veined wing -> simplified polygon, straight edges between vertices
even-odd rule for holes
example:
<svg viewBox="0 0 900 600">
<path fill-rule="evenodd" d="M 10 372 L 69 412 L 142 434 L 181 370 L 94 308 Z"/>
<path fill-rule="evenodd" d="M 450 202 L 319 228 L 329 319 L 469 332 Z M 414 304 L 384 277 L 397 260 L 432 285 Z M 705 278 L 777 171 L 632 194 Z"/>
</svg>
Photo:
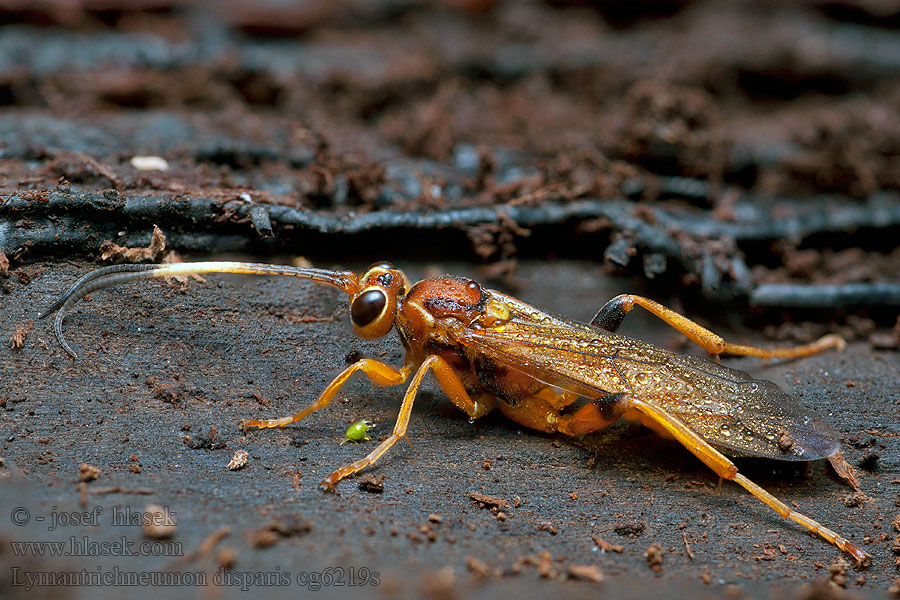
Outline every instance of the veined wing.
<svg viewBox="0 0 900 600">
<path fill-rule="evenodd" d="M 701 357 L 672 353 L 645 343 L 545 313 L 512 297 L 491 290 L 495 298 L 505 303 L 511 312 L 510 319 L 501 326 L 493 328 L 458 328 L 450 333 L 456 341 L 488 356 L 507 367 L 518 370 L 549 384 L 593 399 L 608 393 L 630 393 L 667 411 L 714 445 L 732 455 L 762 456 L 784 460 L 811 460 L 830 456 L 840 449 L 833 432 L 776 385 Z"/>
</svg>

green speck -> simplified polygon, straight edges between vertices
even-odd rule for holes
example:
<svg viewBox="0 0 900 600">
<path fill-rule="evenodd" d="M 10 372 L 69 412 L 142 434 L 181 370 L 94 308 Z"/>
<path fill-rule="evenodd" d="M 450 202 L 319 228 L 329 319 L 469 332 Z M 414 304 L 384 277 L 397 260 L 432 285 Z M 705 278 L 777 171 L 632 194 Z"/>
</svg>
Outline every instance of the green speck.
<svg viewBox="0 0 900 600">
<path fill-rule="evenodd" d="M 347 430 L 345 440 L 341 443 L 352 442 L 357 443 L 370 440 L 370 438 L 367 434 L 369 427 L 373 424 L 367 420 L 361 420 L 351 425 Z"/>
</svg>

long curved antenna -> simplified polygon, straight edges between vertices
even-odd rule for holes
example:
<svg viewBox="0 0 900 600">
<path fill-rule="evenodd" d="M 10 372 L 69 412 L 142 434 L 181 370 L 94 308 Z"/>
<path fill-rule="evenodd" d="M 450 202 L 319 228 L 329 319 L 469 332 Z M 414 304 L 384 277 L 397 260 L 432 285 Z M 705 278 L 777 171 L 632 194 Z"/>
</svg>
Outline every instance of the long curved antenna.
<svg viewBox="0 0 900 600">
<path fill-rule="evenodd" d="M 67 310 L 70 306 L 94 291 L 134 280 L 211 273 L 230 273 L 260 275 L 289 276 L 310 280 L 335 287 L 351 295 L 357 290 L 358 276 L 350 271 L 338 271 L 277 265 L 223 261 L 162 264 L 128 264 L 114 265 L 98 269 L 83 276 L 74 283 L 66 293 L 40 314 L 38 318 L 43 318 L 56 311 L 54 330 L 57 340 L 67 353 L 77 359 L 77 354 L 64 339 L 62 332 L 62 323 Z"/>
</svg>

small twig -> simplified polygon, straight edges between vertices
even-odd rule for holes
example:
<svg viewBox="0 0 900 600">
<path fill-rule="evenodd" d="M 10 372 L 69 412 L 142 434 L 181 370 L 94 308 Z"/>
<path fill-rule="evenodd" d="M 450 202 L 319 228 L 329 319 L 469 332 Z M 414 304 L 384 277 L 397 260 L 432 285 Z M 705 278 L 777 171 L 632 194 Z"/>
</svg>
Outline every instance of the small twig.
<svg viewBox="0 0 900 600">
<path fill-rule="evenodd" d="M 172 570 L 183 567 L 204 557 L 210 553 L 221 540 L 230 535 L 231 529 L 229 526 L 222 526 L 207 536 L 201 543 L 196 550 L 176 559 L 165 568 L 165 570 Z"/>
<path fill-rule="evenodd" d="M 838 285 L 765 284 L 760 285 L 750 294 L 750 302 L 754 305 L 801 308 L 845 308 L 853 306 L 900 306 L 900 283 L 886 282 L 875 282 L 871 283 L 850 283 Z"/>
<path fill-rule="evenodd" d="M 272 238 L 274 235 L 271 222 L 268 211 L 265 207 L 259 204 L 253 204 L 249 210 L 249 214 L 253 226 L 263 239 Z"/>
<path fill-rule="evenodd" d="M 686 538 L 685 530 L 682 530 L 681 533 L 686 553 L 689 559 L 692 560 L 694 559 L 694 555 L 690 548 L 689 544 Z"/>
</svg>

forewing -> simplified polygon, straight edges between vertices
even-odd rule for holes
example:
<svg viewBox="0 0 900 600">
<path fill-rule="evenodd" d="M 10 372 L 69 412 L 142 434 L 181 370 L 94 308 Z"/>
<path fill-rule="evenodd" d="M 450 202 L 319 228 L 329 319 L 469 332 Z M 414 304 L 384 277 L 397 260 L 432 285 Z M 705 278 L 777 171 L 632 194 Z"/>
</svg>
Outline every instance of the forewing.
<svg viewBox="0 0 900 600">
<path fill-rule="evenodd" d="M 806 461 L 831 456 L 840 449 L 834 431 L 801 405 L 791 396 L 772 382 L 753 378 L 744 372 L 728 368 L 710 360 L 698 356 L 671 354 L 665 369 L 674 380 L 686 382 L 694 389 L 691 397 L 683 399 L 659 395 L 651 399 L 654 403 L 677 416 L 686 424 L 714 445 L 732 455 L 762 456 L 788 460 Z"/>
<path fill-rule="evenodd" d="M 770 457 L 782 460 L 810 460 L 830 456 L 840 449 L 833 432 L 776 385 L 701 357 L 675 354 L 656 347 L 583 324 L 546 314 L 511 297 L 492 292 L 510 308 L 511 318 L 501 328 L 460 328 L 450 333 L 455 340 L 513 369 L 519 370 L 545 383 L 592 399 L 610 393 L 629 392 L 664 409 L 727 454 Z"/>
</svg>

